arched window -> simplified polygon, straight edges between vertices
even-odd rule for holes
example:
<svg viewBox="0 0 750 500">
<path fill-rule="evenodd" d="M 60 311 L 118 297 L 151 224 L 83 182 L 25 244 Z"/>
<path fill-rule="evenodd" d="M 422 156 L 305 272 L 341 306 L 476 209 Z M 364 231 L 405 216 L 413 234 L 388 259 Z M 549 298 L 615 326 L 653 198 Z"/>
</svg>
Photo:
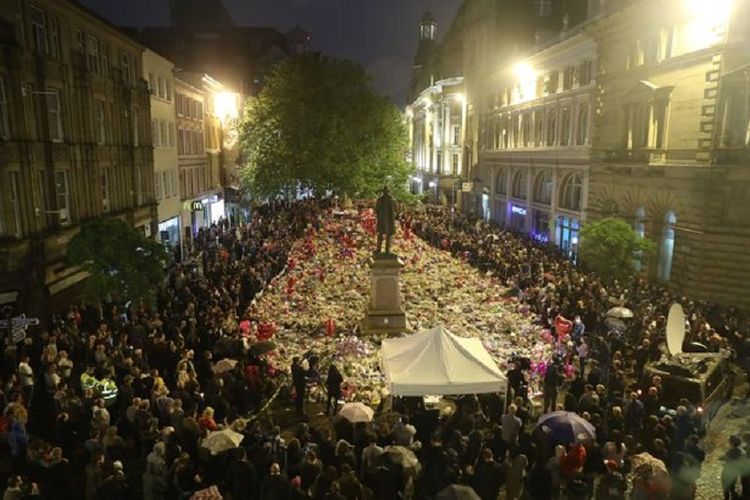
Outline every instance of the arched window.
<svg viewBox="0 0 750 500">
<path fill-rule="evenodd" d="M 533 199 L 534 202 L 546 205 L 550 205 L 552 196 L 552 178 L 548 171 L 541 171 L 536 177 L 534 182 Z"/>
<path fill-rule="evenodd" d="M 563 180 L 560 191 L 560 206 L 566 209 L 578 211 L 581 209 L 583 184 L 582 174 L 574 173 L 566 176 Z"/>
<path fill-rule="evenodd" d="M 513 178 L 512 192 L 512 197 L 519 199 L 527 199 L 527 178 L 525 170 L 520 170 L 516 172 Z"/>
<path fill-rule="evenodd" d="M 662 239 L 660 247 L 660 255 L 657 272 L 658 278 L 663 281 L 669 281 L 671 278 L 672 265 L 675 239 L 675 232 L 674 227 L 677 221 L 674 211 L 669 211 L 666 215 L 662 235 Z"/>
<path fill-rule="evenodd" d="M 587 144 L 588 140 L 589 128 L 589 107 L 585 104 L 581 104 L 578 109 L 578 117 L 576 131 L 576 145 L 583 145 Z"/>
<path fill-rule="evenodd" d="M 507 169 L 501 169 L 496 173 L 495 180 L 495 195 L 507 195 Z"/>
</svg>

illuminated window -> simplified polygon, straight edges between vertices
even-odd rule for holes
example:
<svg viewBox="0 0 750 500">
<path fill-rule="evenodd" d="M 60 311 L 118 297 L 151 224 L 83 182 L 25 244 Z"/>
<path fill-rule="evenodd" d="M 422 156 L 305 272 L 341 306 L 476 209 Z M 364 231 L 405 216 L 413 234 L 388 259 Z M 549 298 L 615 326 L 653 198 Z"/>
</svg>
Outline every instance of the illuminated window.
<svg viewBox="0 0 750 500">
<path fill-rule="evenodd" d="M 670 281 L 671 277 L 673 257 L 675 241 L 675 231 L 674 227 L 677 222 L 676 215 L 671 211 L 666 214 L 662 234 L 662 239 L 660 247 L 660 256 L 657 271 L 658 278 L 663 281 Z"/>
</svg>

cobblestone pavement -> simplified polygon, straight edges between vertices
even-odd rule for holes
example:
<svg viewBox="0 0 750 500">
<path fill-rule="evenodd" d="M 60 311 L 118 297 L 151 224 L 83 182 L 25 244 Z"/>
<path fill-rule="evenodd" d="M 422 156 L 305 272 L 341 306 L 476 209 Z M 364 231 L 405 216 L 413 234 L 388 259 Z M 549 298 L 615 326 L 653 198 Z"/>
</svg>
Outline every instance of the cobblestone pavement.
<svg viewBox="0 0 750 500">
<path fill-rule="evenodd" d="M 728 440 L 731 435 L 741 435 L 746 432 L 750 432 L 750 399 L 745 397 L 748 393 L 748 386 L 743 384 L 736 387 L 734 398 L 727 403 L 721 408 L 712 422 L 703 443 L 706 454 L 706 459 L 703 465 L 701 477 L 698 481 L 696 499 L 703 500 L 712 500 L 722 498 L 722 490 L 720 480 L 722 465 L 721 458 L 728 448 Z"/>
</svg>

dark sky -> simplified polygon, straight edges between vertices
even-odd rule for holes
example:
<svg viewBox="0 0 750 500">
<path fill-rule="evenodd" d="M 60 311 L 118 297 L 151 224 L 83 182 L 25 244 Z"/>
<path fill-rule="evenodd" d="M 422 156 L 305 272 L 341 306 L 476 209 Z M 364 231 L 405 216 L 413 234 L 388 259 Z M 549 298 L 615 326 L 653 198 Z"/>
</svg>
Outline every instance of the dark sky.
<svg viewBox="0 0 750 500">
<path fill-rule="evenodd" d="M 299 23 L 312 34 L 313 48 L 329 55 L 353 59 L 368 69 L 378 90 L 402 105 L 410 77 L 411 66 L 418 39 L 418 24 L 425 10 L 430 9 L 437 19 L 439 37 L 445 32 L 462 0 L 224 0 L 224 4 L 238 25 L 275 27 L 282 31 L 287 31 Z M 142 27 L 168 24 L 168 0 L 78 0 L 117 25 Z"/>
</svg>

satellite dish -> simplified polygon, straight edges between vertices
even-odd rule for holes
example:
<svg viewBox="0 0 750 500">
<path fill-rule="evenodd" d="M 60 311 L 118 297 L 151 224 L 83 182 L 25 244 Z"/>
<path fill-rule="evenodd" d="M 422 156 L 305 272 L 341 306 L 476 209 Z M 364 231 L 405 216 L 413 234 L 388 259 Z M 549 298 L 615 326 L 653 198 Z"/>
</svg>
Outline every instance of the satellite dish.
<svg viewBox="0 0 750 500">
<path fill-rule="evenodd" d="M 682 347 L 685 336 L 685 316 L 684 311 L 681 305 L 676 303 L 671 306 L 669 313 L 667 322 L 666 335 L 667 346 L 670 354 L 675 355 L 682 353 Z"/>
</svg>

